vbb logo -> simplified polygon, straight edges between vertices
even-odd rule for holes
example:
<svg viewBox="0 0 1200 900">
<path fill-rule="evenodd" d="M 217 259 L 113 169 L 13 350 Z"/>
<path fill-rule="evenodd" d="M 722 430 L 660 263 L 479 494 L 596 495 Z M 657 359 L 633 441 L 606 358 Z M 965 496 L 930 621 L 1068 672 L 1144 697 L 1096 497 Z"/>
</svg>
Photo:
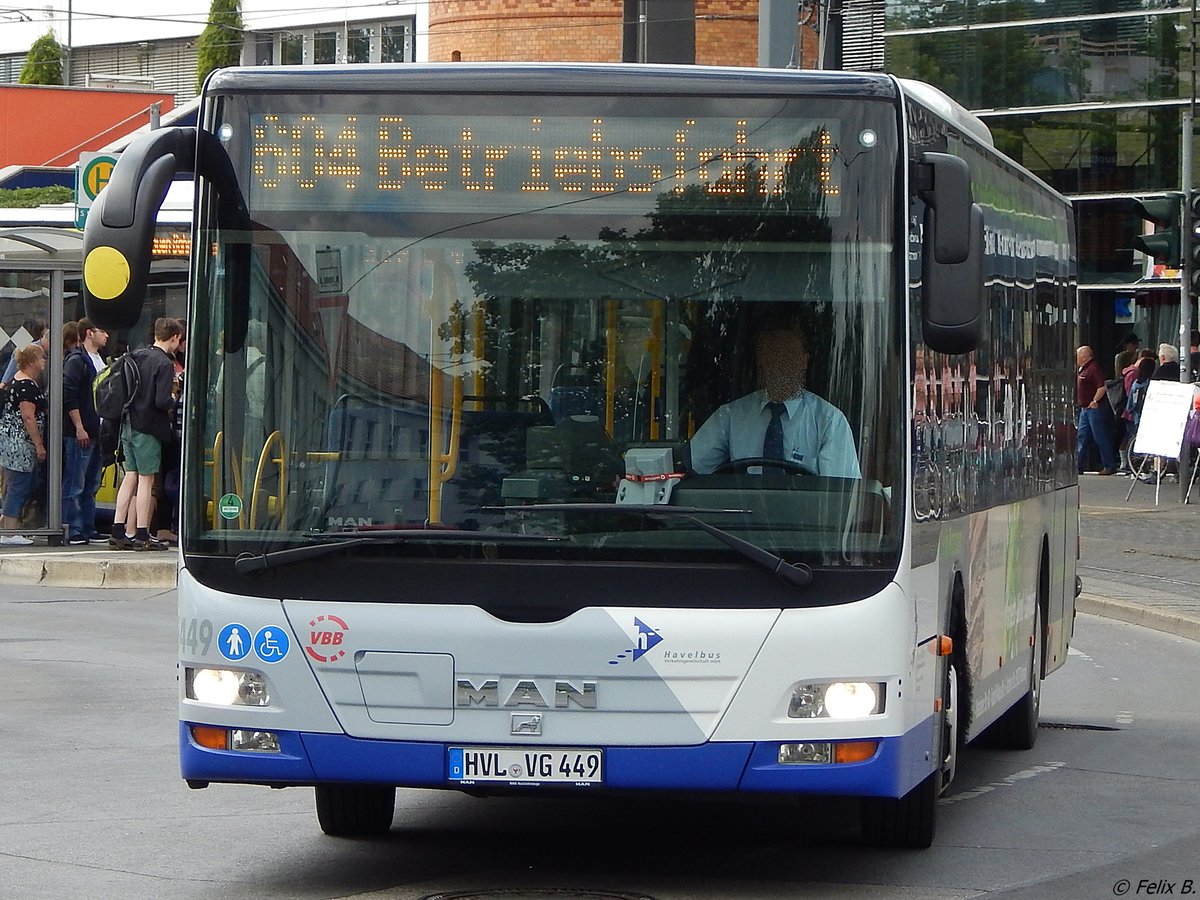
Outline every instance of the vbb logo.
<svg viewBox="0 0 1200 900">
<path fill-rule="evenodd" d="M 309 642 L 305 649 L 306 653 L 317 662 L 328 663 L 345 656 L 343 645 L 348 629 L 347 623 L 339 617 L 332 615 L 322 615 L 310 621 Z"/>
</svg>

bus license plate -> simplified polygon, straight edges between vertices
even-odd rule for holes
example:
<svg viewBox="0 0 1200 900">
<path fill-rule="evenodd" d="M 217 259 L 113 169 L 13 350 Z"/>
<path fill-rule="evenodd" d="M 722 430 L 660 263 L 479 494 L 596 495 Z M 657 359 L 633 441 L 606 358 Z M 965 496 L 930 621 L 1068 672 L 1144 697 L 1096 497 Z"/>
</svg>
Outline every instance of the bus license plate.
<svg viewBox="0 0 1200 900">
<path fill-rule="evenodd" d="M 583 785 L 603 783 L 603 755 L 601 749 L 571 748 L 451 747 L 449 751 L 449 780 L 459 782 L 488 782 L 534 784 L 568 784 Z"/>
</svg>

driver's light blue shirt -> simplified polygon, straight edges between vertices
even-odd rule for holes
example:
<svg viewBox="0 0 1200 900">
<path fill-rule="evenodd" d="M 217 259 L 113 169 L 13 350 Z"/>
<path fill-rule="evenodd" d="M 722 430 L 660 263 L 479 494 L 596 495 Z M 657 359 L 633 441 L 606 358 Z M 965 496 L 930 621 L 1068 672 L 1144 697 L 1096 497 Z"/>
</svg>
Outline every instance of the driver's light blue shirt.
<svg viewBox="0 0 1200 900">
<path fill-rule="evenodd" d="M 800 397 L 785 401 L 786 412 L 782 416 L 785 459 L 812 473 L 824 476 L 860 478 L 861 474 L 852 431 L 846 418 L 838 408 L 806 390 Z M 760 390 L 723 405 L 701 426 L 690 442 L 692 467 L 699 474 L 709 474 L 727 461 L 761 456 L 766 429 L 771 419 L 767 395 Z"/>
</svg>

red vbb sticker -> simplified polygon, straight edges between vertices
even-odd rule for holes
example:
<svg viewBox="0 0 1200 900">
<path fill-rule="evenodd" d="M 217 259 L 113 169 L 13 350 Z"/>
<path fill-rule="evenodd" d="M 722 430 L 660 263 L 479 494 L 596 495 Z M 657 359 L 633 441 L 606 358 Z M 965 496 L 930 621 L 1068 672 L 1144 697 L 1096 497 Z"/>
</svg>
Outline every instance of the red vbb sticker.
<svg viewBox="0 0 1200 900">
<path fill-rule="evenodd" d="M 343 645 L 348 628 L 347 622 L 334 615 L 322 615 L 310 621 L 309 641 L 304 651 L 314 660 L 323 663 L 332 662 L 346 655 Z"/>
</svg>

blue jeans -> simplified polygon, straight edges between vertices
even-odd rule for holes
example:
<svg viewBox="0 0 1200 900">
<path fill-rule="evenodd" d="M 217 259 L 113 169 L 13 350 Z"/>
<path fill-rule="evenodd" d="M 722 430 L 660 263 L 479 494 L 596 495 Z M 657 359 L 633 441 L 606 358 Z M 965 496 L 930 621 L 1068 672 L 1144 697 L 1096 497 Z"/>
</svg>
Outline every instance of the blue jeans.
<svg viewBox="0 0 1200 900">
<path fill-rule="evenodd" d="M 73 437 L 64 437 L 64 465 L 62 507 L 62 522 L 69 526 L 69 538 L 89 537 L 95 532 L 95 496 L 100 485 L 101 471 L 101 456 L 98 440 L 92 440 L 86 449 L 80 448 L 78 441 Z"/>
<path fill-rule="evenodd" d="M 4 469 L 4 493 L 2 510 L 0 512 L 3 516 L 19 519 L 25 505 L 38 484 L 38 466 L 29 472 L 19 472 L 14 470 Z"/>
<path fill-rule="evenodd" d="M 1077 431 L 1077 458 L 1078 472 L 1082 474 L 1088 458 L 1087 454 L 1089 442 L 1095 443 L 1098 449 L 1103 468 L 1114 471 L 1119 467 L 1107 419 L 1105 410 L 1098 407 L 1094 409 L 1080 408 Z"/>
</svg>

